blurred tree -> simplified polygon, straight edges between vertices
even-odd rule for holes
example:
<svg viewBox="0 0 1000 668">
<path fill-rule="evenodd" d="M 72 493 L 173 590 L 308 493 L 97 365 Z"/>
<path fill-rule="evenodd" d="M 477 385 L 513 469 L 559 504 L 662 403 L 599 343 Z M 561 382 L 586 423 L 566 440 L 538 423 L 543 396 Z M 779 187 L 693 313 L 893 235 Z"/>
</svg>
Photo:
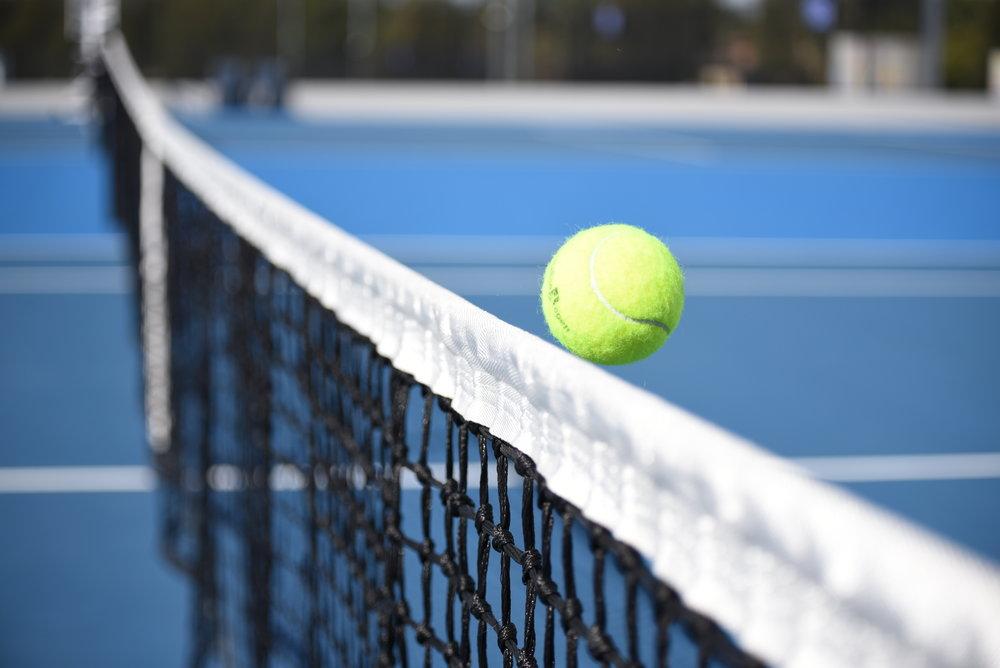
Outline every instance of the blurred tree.
<svg viewBox="0 0 1000 668">
<path fill-rule="evenodd" d="M 274 56 L 276 52 L 276 0 L 131 0 L 124 0 L 122 10 L 122 26 L 139 63 L 147 73 L 154 76 L 204 77 L 221 57 L 236 57 L 251 60 Z"/>
<path fill-rule="evenodd" d="M 923 0 L 840 0 L 838 29 L 869 33 L 902 33 L 915 34 L 920 28 L 920 5 Z"/>
<path fill-rule="evenodd" d="M 803 20 L 800 0 L 765 0 L 755 23 L 754 33 L 759 55 L 758 66 L 747 76 L 751 82 L 784 85 L 819 84 L 825 82 L 825 56 L 826 40 L 824 36 L 811 31 Z"/>
<path fill-rule="evenodd" d="M 536 30 L 541 47 L 539 53 L 541 57 L 559 48 L 565 51 L 565 57 L 535 64 L 537 71 L 556 78 L 603 80 L 692 81 L 697 78 L 700 66 L 707 60 L 715 46 L 716 31 L 722 11 L 716 3 L 702 0 L 550 0 L 539 4 Z"/>
<path fill-rule="evenodd" d="M 383 11 L 380 17 L 379 41 L 378 53 L 380 57 L 377 71 L 380 75 L 396 78 L 482 78 L 484 74 L 485 35 L 479 7 L 455 4 L 446 0 L 405 0 L 390 11 Z"/>
<path fill-rule="evenodd" d="M 513 0 L 123 0 L 123 27 L 143 69 L 152 76 L 204 77 L 226 56 L 250 62 L 286 54 L 293 75 L 317 77 L 355 76 L 441 78 L 478 78 L 486 75 L 486 55 L 489 31 L 503 31 Z M 697 81 L 713 68 L 737 79 L 776 84 L 817 84 L 825 81 L 826 35 L 804 19 L 803 0 L 536 0 L 534 68 L 538 79 Z M 0 0 L 0 47 L 11 78 L 66 77 L 74 71 L 74 47 L 64 36 L 64 0 Z M 943 58 L 944 82 L 952 88 L 981 88 L 985 85 L 988 51 L 1000 47 L 1000 0 L 946 0 L 947 27 Z M 833 30 L 916 35 L 920 29 L 921 0 L 831 0 L 836 3 Z M 348 34 L 350 8 L 363 8 L 371 38 Z"/>
<path fill-rule="evenodd" d="M 982 88 L 986 85 L 988 56 L 991 49 L 1000 49 L 1000 3 L 996 0 L 951 0 L 947 8 L 947 34 L 944 51 L 944 81 L 946 86 L 952 88 Z"/>
<path fill-rule="evenodd" d="M 346 2 L 326 0 L 305 0 L 303 6 L 303 41 L 300 61 L 292 70 L 292 74 L 311 77 L 340 77 L 347 75 L 346 54 L 346 40 L 347 6 Z"/>
<path fill-rule="evenodd" d="M 68 77 L 73 73 L 76 47 L 68 41 L 64 33 L 65 26 L 63 0 L 23 0 L 18 2 L 0 1 L 0 52 L 5 62 L 7 76 L 13 78 L 35 78 Z"/>
</svg>

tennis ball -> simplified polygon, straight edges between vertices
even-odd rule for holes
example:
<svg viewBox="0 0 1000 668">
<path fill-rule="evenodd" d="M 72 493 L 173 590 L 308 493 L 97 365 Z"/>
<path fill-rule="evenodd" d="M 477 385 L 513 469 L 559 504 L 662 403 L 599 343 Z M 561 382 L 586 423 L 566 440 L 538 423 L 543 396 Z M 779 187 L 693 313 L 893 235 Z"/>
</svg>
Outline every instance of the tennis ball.
<svg viewBox="0 0 1000 668">
<path fill-rule="evenodd" d="M 679 323 L 684 303 L 684 279 L 679 265 L 665 244 L 640 228 L 622 224 L 607 224 L 583 230 L 568 239 L 553 256 L 546 268 L 541 291 L 542 310 L 552 335 L 574 354 L 600 364 L 624 364 L 644 359 L 660 348 Z"/>
</svg>

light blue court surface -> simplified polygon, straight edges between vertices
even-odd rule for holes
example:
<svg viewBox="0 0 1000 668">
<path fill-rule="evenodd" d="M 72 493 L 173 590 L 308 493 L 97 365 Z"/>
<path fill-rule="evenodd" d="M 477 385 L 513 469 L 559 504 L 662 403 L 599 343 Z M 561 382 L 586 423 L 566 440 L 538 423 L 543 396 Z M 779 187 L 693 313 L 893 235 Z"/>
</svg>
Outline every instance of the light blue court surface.
<svg viewBox="0 0 1000 668">
<path fill-rule="evenodd" d="M 305 124 L 278 117 L 221 116 L 185 122 L 242 165 L 348 230 L 365 236 L 507 321 L 544 336 L 532 282 L 552 245 L 579 227 L 616 220 L 645 226 L 670 240 L 688 270 L 690 295 L 680 328 L 660 354 L 615 373 L 845 485 L 876 502 L 1000 562 L 1000 413 L 997 409 L 1000 346 L 1000 134 L 905 134 L 737 132 L 684 127 L 583 129 Z M 0 560 L 0 665 L 180 666 L 187 652 L 187 587 L 156 555 L 157 502 L 139 468 L 112 468 L 91 490 L 70 493 L 84 467 L 142 467 L 148 460 L 143 449 L 138 355 L 124 251 L 110 220 L 103 158 L 86 130 L 48 119 L 0 121 L 0 488 L 0 526 L 6 539 Z"/>
</svg>

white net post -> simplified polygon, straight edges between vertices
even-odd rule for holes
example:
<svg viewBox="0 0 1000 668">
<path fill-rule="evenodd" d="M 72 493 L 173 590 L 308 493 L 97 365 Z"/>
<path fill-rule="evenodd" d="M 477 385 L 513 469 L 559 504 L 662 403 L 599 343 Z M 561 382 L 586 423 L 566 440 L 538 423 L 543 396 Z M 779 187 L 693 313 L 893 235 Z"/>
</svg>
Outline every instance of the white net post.
<svg viewBox="0 0 1000 668">
<path fill-rule="evenodd" d="M 80 62 L 89 63 L 98 58 L 100 47 L 107 35 L 119 26 L 120 12 L 120 0 L 66 0 L 65 11 L 66 35 L 79 45 Z"/>
</svg>

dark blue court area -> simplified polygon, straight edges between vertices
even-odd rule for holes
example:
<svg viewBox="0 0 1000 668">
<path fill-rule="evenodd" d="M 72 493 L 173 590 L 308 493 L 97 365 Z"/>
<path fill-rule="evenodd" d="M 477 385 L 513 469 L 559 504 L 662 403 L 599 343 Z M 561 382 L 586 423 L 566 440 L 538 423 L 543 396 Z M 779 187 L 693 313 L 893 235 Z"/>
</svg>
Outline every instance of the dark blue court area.
<svg viewBox="0 0 1000 668">
<path fill-rule="evenodd" d="M 638 126 L 377 125 L 296 121 L 286 116 L 245 114 L 184 118 L 190 128 L 265 181 L 514 325 L 547 337 L 536 295 L 542 265 L 561 239 L 584 226 L 615 221 L 643 226 L 667 240 L 687 270 L 689 295 L 681 325 L 662 351 L 643 363 L 609 370 L 992 560 L 1000 563 L 1000 177 L 1000 133 L 985 131 L 794 131 Z M 133 287 L 125 245 L 111 219 L 108 177 L 93 129 L 53 119 L 0 119 L 0 528 L 0 666 L 180 666 L 190 651 L 188 586 L 158 554 L 159 506 L 147 468 Z"/>
</svg>

